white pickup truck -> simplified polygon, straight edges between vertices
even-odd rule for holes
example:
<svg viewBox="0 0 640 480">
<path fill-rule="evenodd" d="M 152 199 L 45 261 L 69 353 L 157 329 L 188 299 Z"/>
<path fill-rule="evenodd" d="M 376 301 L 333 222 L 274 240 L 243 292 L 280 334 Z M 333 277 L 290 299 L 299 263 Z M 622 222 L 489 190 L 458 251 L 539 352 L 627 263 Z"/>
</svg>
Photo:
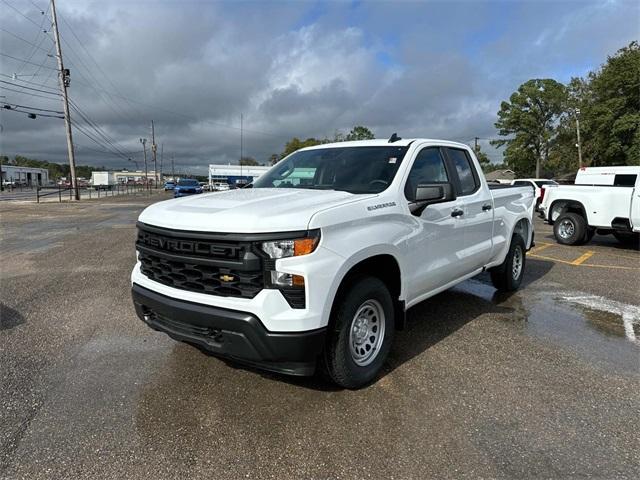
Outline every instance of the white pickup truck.
<svg viewBox="0 0 640 480">
<path fill-rule="evenodd" d="M 247 188 L 160 202 L 145 209 L 138 219 L 137 262 L 131 275 L 133 300 L 138 316 L 151 327 L 217 355 L 274 371 L 297 375 L 311 375 L 319 366 L 340 386 L 357 389 L 374 379 L 386 359 L 396 330 L 403 327 L 407 308 L 488 269 L 495 287 L 506 290 L 518 289 L 523 276 L 526 251 L 533 245 L 533 189 L 508 185 L 489 187 L 470 148 L 464 144 L 428 139 L 401 140 L 394 134 L 391 139 L 328 144 L 302 149 L 285 158 Z"/>
<path fill-rule="evenodd" d="M 640 167 L 630 166 L 621 167 L 582 167 L 576 175 L 575 185 L 568 185 L 545 187 L 539 210 L 543 218 L 554 227 L 554 234 L 559 244 L 576 245 L 588 242 L 596 232 L 603 234 L 611 233 L 622 243 L 634 243 L 637 247 L 640 242 Z"/>
</svg>

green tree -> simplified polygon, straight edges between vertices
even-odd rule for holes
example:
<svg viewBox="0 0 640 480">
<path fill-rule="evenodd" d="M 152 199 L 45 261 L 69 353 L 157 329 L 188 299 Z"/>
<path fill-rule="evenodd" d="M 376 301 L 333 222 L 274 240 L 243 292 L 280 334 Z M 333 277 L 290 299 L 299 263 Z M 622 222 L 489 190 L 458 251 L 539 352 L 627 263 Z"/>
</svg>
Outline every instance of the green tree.
<svg viewBox="0 0 640 480">
<path fill-rule="evenodd" d="M 480 145 L 479 145 L 473 149 L 476 157 L 478 160 L 483 171 L 487 171 L 486 170 L 491 164 L 490 160 L 486 153 L 482 152 L 481 149 Z"/>
<path fill-rule="evenodd" d="M 346 135 L 345 140 L 347 141 L 364 140 L 375 139 L 375 135 L 369 128 L 362 126 L 354 126 L 350 132 Z"/>
<path fill-rule="evenodd" d="M 640 165 L 640 48 L 638 42 L 634 41 L 607 58 L 606 62 L 599 71 L 588 74 L 588 90 L 579 103 L 581 131 L 591 165 Z"/>
<path fill-rule="evenodd" d="M 302 148 L 318 145 L 326 142 L 326 140 L 319 140 L 315 138 L 308 138 L 303 141 L 296 137 L 295 137 L 286 143 L 284 151 L 281 153 L 280 158 L 281 159 L 294 152 Z"/>
<path fill-rule="evenodd" d="M 557 126 L 565 110 L 567 98 L 567 91 L 564 85 L 552 79 L 532 79 L 523 84 L 513 93 L 508 101 L 503 101 L 498 112 L 498 120 L 495 124 L 500 136 L 509 137 L 504 139 L 492 141 L 492 145 L 501 146 L 506 145 L 505 156 L 506 163 L 519 175 L 530 175 L 535 164 L 535 177 L 541 176 L 542 166 L 549 158 L 552 146 L 557 134 Z"/>
</svg>

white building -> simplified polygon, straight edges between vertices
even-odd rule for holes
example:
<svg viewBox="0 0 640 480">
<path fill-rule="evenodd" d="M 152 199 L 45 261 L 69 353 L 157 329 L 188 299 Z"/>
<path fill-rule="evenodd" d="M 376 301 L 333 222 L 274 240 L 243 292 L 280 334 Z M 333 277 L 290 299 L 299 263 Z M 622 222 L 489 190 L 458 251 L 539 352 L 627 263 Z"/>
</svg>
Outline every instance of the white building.
<svg viewBox="0 0 640 480">
<path fill-rule="evenodd" d="M 116 171 L 112 172 L 114 175 L 117 183 L 144 183 L 145 172 L 140 170 L 132 171 L 124 170 L 122 171 Z M 148 183 L 153 185 L 157 180 L 159 184 L 162 180 L 159 175 L 157 176 L 155 170 L 148 170 L 146 175 L 148 179 Z"/>
<path fill-rule="evenodd" d="M 259 177 L 270 169 L 270 166 L 218 165 L 212 163 L 209 167 L 209 183 L 224 182 L 234 185 L 238 183 L 250 182 Z"/>
<path fill-rule="evenodd" d="M 43 168 L 25 167 L 4 164 L 1 166 L 2 176 L 2 181 L 13 182 L 17 185 L 36 186 L 41 186 L 49 184 L 49 175 L 48 170 Z"/>
</svg>

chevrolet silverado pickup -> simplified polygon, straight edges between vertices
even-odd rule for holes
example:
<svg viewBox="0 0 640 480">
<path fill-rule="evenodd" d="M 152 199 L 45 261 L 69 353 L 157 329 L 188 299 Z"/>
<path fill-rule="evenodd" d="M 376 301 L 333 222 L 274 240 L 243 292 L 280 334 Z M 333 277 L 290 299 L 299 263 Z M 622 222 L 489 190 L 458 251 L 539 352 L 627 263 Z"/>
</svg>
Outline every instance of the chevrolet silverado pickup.
<svg viewBox="0 0 640 480">
<path fill-rule="evenodd" d="M 131 276 L 133 301 L 138 317 L 150 327 L 213 354 L 264 369 L 296 375 L 312 375 L 317 367 L 343 388 L 358 388 L 374 380 L 386 359 L 396 330 L 404 326 L 406 309 L 486 270 L 496 288 L 515 291 L 522 281 L 527 250 L 533 245 L 533 189 L 508 185 L 488 186 L 472 149 L 460 143 L 425 139 L 400 139 L 394 134 L 391 139 L 336 143 L 304 148 L 291 154 L 245 188 L 160 202 L 146 208 L 139 217 L 136 247 L 138 259 Z"/>
<path fill-rule="evenodd" d="M 566 185 L 544 188 L 543 198 L 539 208 L 542 217 L 553 226 L 555 238 L 559 243 L 567 245 L 577 245 L 589 242 L 596 232 L 600 234 L 613 234 L 620 242 L 640 248 L 640 166 L 623 166 L 621 167 L 582 167 L 576 175 L 575 185 Z"/>
</svg>

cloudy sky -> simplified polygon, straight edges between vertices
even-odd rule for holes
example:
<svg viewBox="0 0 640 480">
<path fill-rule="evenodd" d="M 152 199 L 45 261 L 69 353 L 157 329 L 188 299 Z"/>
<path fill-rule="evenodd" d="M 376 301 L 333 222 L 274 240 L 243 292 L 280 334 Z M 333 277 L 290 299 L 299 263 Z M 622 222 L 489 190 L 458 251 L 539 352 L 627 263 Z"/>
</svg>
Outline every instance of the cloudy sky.
<svg viewBox="0 0 640 480">
<path fill-rule="evenodd" d="M 281 150 L 290 137 L 332 137 L 336 131 L 347 132 L 354 124 L 366 125 L 384 139 L 394 132 L 404 137 L 423 136 L 472 142 L 473 137 L 495 138 L 494 124 L 499 103 L 529 78 L 554 78 L 563 82 L 597 68 L 611 54 L 640 36 L 640 5 L 636 0 L 582 1 L 387 1 L 286 1 L 57 1 L 65 67 L 71 70 L 70 98 L 83 115 L 72 109 L 72 118 L 91 139 L 74 129 L 78 164 L 104 165 L 114 168 L 133 166 L 125 157 L 142 160 L 140 137 L 150 137 L 150 120 L 155 120 L 157 145 L 164 144 L 164 159 L 174 154 L 177 168 L 204 175 L 208 163 L 237 162 L 240 154 L 240 115 L 244 116 L 244 153 L 262 162 Z M 52 111 L 63 110 L 60 98 L 55 95 L 57 82 L 51 33 L 40 33 L 51 28 L 47 0 L 0 0 L 0 101 Z M 2 109 L 0 114 L 1 134 L 0 153 L 63 162 L 67 159 L 63 119 L 39 117 L 31 120 L 25 114 Z M 489 150 L 494 161 L 500 160 L 499 152 Z"/>
</svg>

